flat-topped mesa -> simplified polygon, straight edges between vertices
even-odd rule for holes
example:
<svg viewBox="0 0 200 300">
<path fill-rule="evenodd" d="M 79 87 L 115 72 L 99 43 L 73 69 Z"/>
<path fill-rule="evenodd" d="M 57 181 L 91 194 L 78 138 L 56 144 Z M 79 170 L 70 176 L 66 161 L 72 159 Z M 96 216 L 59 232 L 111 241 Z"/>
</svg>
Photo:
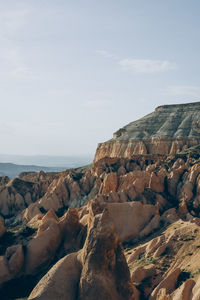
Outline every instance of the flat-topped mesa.
<svg viewBox="0 0 200 300">
<path fill-rule="evenodd" d="M 157 154 L 166 155 L 175 153 L 189 147 L 194 146 L 200 143 L 200 102 L 170 105 L 165 105 L 157 107 L 154 112 L 136 121 L 130 123 L 113 134 L 113 139 L 98 145 L 95 156 L 94 162 L 105 157 L 110 157 L 131 158 L 132 155 Z"/>
</svg>

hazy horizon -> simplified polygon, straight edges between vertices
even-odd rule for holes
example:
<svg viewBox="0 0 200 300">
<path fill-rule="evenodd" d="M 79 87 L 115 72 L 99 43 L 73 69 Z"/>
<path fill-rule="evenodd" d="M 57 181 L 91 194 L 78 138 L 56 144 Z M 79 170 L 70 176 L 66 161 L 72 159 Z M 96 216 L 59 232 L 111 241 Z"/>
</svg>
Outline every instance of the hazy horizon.
<svg viewBox="0 0 200 300">
<path fill-rule="evenodd" d="M 19 165 L 30 165 L 46 167 L 57 167 L 68 168 L 72 167 L 72 168 L 86 165 L 90 164 L 93 160 L 94 157 L 89 155 L 74 155 L 76 156 L 70 155 L 66 156 L 46 155 L 23 155 L 5 154 L 1 154 L 0 152 L 0 163 L 11 163 Z"/>
<path fill-rule="evenodd" d="M 176 104 L 200 101 L 200 86 L 198 70 L 200 69 L 199 53 L 200 49 L 199 30 L 200 21 L 199 16 L 200 4 L 199 0 L 172 0 L 164 1 L 156 0 L 148 1 L 144 0 L 108 1 L 87 0 L 80 2 L 68 0 L 49 1 L 21 0 L 0 1 L 0 60 L 1 64 L 0 77 L 0 100 L 1 116 L 0 121 L 1 151 L 4 155 L 41 156 L 94 156 L 97 144 L 110 139 L 115 131 L 133 121 L 151 112 L 158 106 L 166 104 Z"/>
</svg>

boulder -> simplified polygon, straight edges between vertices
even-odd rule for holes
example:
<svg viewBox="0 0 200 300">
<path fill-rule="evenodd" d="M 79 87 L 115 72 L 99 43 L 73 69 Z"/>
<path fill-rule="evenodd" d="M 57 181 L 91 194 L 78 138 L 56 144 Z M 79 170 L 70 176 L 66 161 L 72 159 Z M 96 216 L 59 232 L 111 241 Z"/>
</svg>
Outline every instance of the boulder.
<svg viewBox="0 0 200 300">
<path fill-rule="evenodd" d="M 66 178 L 62 176 L 60 177 L 53 180 L 55 181 L 52 182 L 44 196 L 39 200 L 39 205 L 41 206 L 47 211 L 51 209 L 52 209 L 55 211 L 59 210 L 59 209 L 64 207 L 62 206 L 67 206 L 69 198 L 69 195 L 66 183 Z"/>
<path fill-rule="evenodd" d="M 57 262 L 50 270 L 40 281 L 33 290 L 30 295 L 28 299 L 31 300 L 45 300 L 66 299 L 73 300 L 77 299 L 78 293 L 78 285 L 80 277 L 81 269 L 82 267 L 80 263 L 77 259 L 77 253 L 73 253 L 66 256 Z"/>
<path fill-rule="evenodd" d="M 185 281 L 182 285 L 171 294 L 173 300 L 181 300 L 179 299 L 183 300 L 194 299 L 192 296 L 192 290 L 195 285 L 195 281 L 192 279 L 188 279 L 190 280 Z"/>
<path fill-rule="evenodd" d="M 152 300 L 156 299 L 158 293 L 160 289 L 165 289 L 167 294 L 169 294 L 173 292 L 175 288 L 177 281 L 179 274 L 180 276 L 181 270 L 180 268 L 177 268 L 173 270 L 164 278 L 163 279 L 153 291 L 149 299 Z M 162 298 L 165 299 L 169 299 L 167 298 Z M 161 297 L 160 299 L 162 299 Z"/>
<path fill-rule="evenodd" d="M 31 275 L 35 274 L 40 271 L 41 267 L 43 267 L 47 265 L 51 262 L 54 257 L 55 253 L 61 242 L 62 236 L 61 237 L 61 232 L 59 224 L 53 219 L 49 219 L 39 227 L 37 235 L 29 242 L 26 248 L 25 267 L 25 274 L 27 275 L 31 274 Z"/>
<path fill-rule="evenodd" d="M 151 254 L 155 253 L 155 252 L 163 243 L 165 239 L 165 237 L 161 235 L 162 236 L 159 236 L 153 239 L 147 244 L 146 249 L 146 257 Z"/>
<path fill-rule="evenodd" d="M 5 282 L 10 280 L 14 278 L 21 270 L 23 266 L 24 260 L 24 253 L 23 249 L 21 245 L 17 245 L 9 247 L 8 247 L 4 256 L 0 256 L 0 286 Z"/>
<path fill-rule="evenodd" d="M 140 266 L 134 269 L 131 275 L 131 278 L 134 284 L 138 285 L 139 284 L 146 278 L 151 277 L 155 275 L 156 271 L 155 265 L 152 264 L 147 266 L 141 267 Z"/>
</svg>

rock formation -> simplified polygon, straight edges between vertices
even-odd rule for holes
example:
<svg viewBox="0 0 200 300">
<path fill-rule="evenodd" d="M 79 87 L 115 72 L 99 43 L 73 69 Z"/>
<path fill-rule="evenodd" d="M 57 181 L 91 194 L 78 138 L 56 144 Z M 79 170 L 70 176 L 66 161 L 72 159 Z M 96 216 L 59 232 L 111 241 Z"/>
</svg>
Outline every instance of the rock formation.
<svg viewBox="0 0 200 300">
<path fill-rule="evenodd" d="M 107 211 L 104 210 L 102 214 L 95 217 L 91 226 L 83 249 L 77 253 L 69 254 L 58 262 L 45 276 L 34 289 L 28 299 L 39 299 L 37 300 L 47 299 L 51 300 L 58 299 L 98 299 L 108 299 L 112 300 L 134 299 L 134 293 L 137 294 L 137 291 L 131 282 L 129 270 L 115 231 L 114 227 Z"/>
<path fill-rule="evenodd" d="M 200 155 L 200 144 L 188 148 L 190 140 L 195 144 L 198 140 L 197 120 L 199 103 L 196 104 L 160 107 L 152 114 L 127 126 L 115 135 L 116 143 L 126 142 L 127 135 L 134 138 L 133 143 L 142 143 L 135 128 L 140 125 L 139 132 L 146 125 L 146 135 L 151 134 L 151 143 L 158 133 L 162 133 L 162 139 L 166 145 L 172 138 L 174 145 L 173 152 L 167 145 L 168 150 L 160 155 L 150 151 L 143 154 L 137 152 L 130 156 L 108 151 L 109 156 L 98 159 L 89 167 L 54 174 L 42 172 L 22 175 L 17 179 L 1 178 L 0 185 L 0 300 L 24 298 L 43 300 L 65 299 L 74 300 L 95 299 L 138 300 L 142 299 L 163 300 L 200 300 Z M 173 131 L 167 122 L 161 123 L 168 117 L 173 119 Z M 158 117 L 159 127 L 154 121 Z M 184 140 L 182 148 L 180 139 Z"/>
<path fill-rule="evenodd" d="M 95 162 L 105 157 L 109 157 L 130 158 L 134 155 L 157 154 L 162 155 L 175 154 L 176 152 L 188 147 L 196 145 L 200 143 L 200 102 L 176 105 L 166 105 L 158 107 L 154 112 L 138 120 L 131 123 L 115 132 L 112 139 L 104 143 L 99 144 L 96 151 Z"/>
</svg>

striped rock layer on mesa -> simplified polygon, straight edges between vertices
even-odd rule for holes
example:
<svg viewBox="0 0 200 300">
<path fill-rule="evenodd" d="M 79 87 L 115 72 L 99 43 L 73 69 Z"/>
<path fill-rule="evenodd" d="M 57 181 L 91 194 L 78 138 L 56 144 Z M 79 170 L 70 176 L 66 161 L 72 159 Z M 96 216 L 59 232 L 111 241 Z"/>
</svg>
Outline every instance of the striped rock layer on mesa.
<svg viewBox="0 0 200 300">
<path fill-rule="evenodd" d="M 195 103 L 181 104 L 158 106 L 155 111 L 136 121 L 132 122 L 115 132 L 112 139 L 106 142 L 98 144 L 94 161 L 97 161 L 105 157 L 111 157 L 130 158 L 134 155 L 157 154 L 166 155 L 175 153 L 189 147 L 194 146 L 200 143 L 200 102 Z"/>
</svg>

